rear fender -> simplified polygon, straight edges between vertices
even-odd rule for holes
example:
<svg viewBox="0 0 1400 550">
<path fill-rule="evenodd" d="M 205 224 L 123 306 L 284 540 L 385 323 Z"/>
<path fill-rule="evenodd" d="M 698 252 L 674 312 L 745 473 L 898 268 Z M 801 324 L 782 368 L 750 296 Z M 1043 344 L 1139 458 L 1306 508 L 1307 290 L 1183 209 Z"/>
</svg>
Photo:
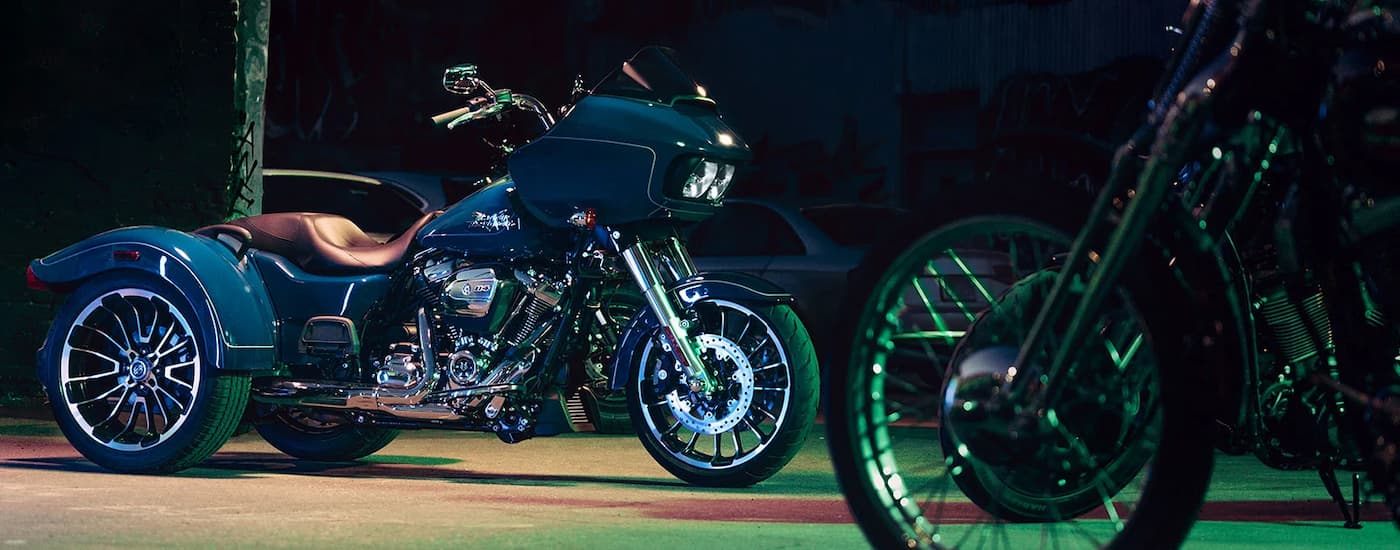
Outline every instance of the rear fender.
<svg viewBox="0 0 1400 550">
<path fill-rule="evenodd" d="M 274 313 L 263 282 L 257 271 L 236 256 L 231 248 L 211 238 L 159 227 L 139 226 L 117 229 L 99 234 L 30 263 L 29 269 L 45 286 L 60 292 L 75 288 L 95 277 L 118 270 L 143 271 L 162 278 L 184 293 L 201 325 L 214 329 L 206 332 L 205 349 L 212 351 L 213 363 L 217 368 L 239 371 L 261 371 L 274 369 Z"/>
<path fill-rule="evenodd" d="M 687 310 L 703 300 L 726 300 L 749 304 L 795 304 L 795 299 L 791 294 L 770 282 L 757 276 L 735 272 L 708 272 L 695 275 L 673 283 L 667 292 L 676 298 L 678 303 Z M 633 317 L 625 328 L 613 358 L 610 370 L 610 387 L 615 390 L 623 388 L 630 376 L 635 354 L 640 351 L 642 344 L 660 329 L 661 324 L 650 308 L 644 308 Z"/>
</svg>

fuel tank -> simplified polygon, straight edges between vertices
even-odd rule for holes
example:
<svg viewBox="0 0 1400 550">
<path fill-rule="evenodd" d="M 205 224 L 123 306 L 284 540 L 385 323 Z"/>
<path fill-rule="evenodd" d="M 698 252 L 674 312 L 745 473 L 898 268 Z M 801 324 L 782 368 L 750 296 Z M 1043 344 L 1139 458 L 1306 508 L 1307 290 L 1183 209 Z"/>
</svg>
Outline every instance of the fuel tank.
<svg viewBox="0 0 1400 550">
<path fill-rule="evenodd" d="M 418 232 L 417 239 L 424 247 L 461 252 L 472 258 L 505 260 L 524 258 L 557 252 L 568 239 L 555 234 L 553 230 L 538 221 L 521 205 L 514 182 L 507 176 L 493 182 L 449 208 L 446 212 L 428 223 Z"/>
</svg>

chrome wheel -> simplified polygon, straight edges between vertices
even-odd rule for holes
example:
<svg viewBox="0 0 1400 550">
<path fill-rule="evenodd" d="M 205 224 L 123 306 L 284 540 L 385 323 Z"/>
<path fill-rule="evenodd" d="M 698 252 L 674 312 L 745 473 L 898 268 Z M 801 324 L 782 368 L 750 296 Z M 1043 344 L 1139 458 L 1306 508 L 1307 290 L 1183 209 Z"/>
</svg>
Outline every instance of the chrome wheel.
<svg viewBox="0 0 1400 550">
<path fill-rule="evenodd" d="M 104 293 L 92 300 L 79 312 L 64 338 L 60 354 L 58 385 L 62 400 L 78 427 L 91 439 L 108 448 L 119 451 L 138 451 L 155 447 L 180 430 L 198 396 L 202 366 L 198 348 L 190 324 L 170 300 L 145 289 L 124 288 Z"/>
<path fill-rule="evenodd" d="M 636 379 L 643 424 L 650 437 L 678 461 L 695 468 L 711 470 L 737 467 L 761 455 L 785 426 L 792 400 L 793 370 L 781 340 L 764 318 L 745 306 L 730 301 L 716 300 L 696 304 L 690 329 L 704 359 L 721 385 L 716 391 L 707 393 L 693 391 L 683 371 L 675 362 L 670 352 L 654 339 L 646 343 L 642 351 L 642 373 Z"/>
</svg>

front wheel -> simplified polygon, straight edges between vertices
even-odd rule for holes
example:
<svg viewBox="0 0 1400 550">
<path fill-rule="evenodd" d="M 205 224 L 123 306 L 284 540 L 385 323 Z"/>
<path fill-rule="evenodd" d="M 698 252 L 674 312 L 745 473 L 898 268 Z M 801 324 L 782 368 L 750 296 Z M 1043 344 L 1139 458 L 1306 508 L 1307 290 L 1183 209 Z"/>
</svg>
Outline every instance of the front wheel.
<svg viewBox="0 0 1400 550">
<path fill-rule="evenodd" d="M 696 303 L 686 315 L 691 319 L 690 334 L 721 388 L 708 394 L 691 391 L 683 370 L 657 337 L 644 340 L 627 387 L 629 411 L 636 431 L 648 452 L 673 475 L 695 485 L 722 487 L 746 487 L 769 478 L 789 462 L 804 443 L 815 417 L 818 385 L 818 364 L 809 335 L 792 308 L 786 305 L 751 305 L 719 299 Z"/>
</svg>

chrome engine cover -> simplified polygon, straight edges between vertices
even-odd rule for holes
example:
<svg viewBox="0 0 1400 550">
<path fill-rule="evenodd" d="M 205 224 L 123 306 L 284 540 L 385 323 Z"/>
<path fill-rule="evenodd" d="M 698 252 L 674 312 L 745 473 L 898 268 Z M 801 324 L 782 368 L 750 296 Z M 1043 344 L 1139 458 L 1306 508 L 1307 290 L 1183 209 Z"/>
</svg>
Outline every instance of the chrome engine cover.
<svg viewBox="0 0 1400 550">
<path fill-rule="evenodd" d="M 490 312 L 498 289 L 512 282 L 498 277 L 493 268 L 475 268 L 469 267 L 455 272 L 443 289 L 443 304 L 450 312 L 467 317 L 479 318 L 487 316 Z"/>
</svg>

